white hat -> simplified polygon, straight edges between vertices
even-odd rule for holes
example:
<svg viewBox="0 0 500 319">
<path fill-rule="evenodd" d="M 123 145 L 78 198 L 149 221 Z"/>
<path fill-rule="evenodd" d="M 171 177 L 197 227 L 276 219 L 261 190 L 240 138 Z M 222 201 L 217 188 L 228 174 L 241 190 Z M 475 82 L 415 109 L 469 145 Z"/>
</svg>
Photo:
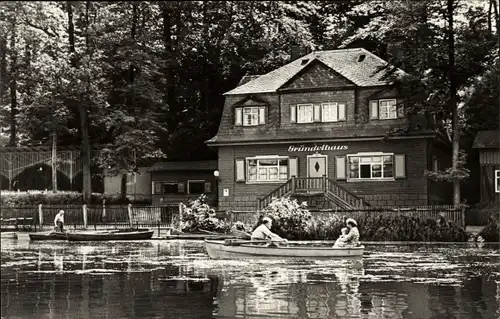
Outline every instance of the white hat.
<svg viewBox="0 0 500 319">
<path fill-rule="evenodd" d="M 350 218 L 349 217 L 346 221 L 346 224 L 350 223 L 355 224 L 353 225 L 357 227 L 357 223 L 354 219 Z"/>
<path fill-rule="evenodd" d="M 272 219 L 268 217 L 264 217 L 262 220 L 263 223 L 270 222 L 268 223 L 272 223 Z"/>
<path fill-rule="evenodd" d="M 64 213 L 64 210 L 61 209 L 59 212 L 60 213 Z"/>
</svg>

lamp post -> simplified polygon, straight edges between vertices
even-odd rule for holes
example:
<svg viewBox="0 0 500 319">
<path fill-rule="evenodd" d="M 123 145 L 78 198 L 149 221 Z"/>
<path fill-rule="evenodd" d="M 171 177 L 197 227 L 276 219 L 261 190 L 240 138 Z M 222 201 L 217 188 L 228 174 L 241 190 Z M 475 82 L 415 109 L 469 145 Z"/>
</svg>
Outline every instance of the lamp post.
<svg viewBox="0 0 500 319">
<path fill-rule="evenodd" d="M 216 206 L 218 210 L 218 203 L 219 191 L 218 187 L 219 171 L 217 170 L 216 169 L 213 173 L 213 174 L 215 178 L 215 182 L 216 196 Z"/>
</svg>

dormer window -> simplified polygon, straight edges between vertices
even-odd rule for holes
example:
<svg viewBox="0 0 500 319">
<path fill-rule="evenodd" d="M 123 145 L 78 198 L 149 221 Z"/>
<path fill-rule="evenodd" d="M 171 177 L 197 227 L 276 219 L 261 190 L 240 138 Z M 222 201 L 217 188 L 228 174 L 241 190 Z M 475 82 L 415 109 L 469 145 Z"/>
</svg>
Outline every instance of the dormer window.
<svg viewBox="0 0 500 319">
<path fill-rule="evenodd" d="M 370 119 L 377 119 L 384 120 L 402 118 L 404 117 L 404 110 L 402 105 L 397 105 L 397 99 L 381 99 L 379 100 L 372 100 L 369 102 L 370 114 Z"/>
<path fill-rule="evenodd" d="M 266 106 L 250 106 L 248 107 L 239 107 L 235 108 L 235 126 L 255 126 L 262 125 L 266 124 Z"/>
</svg>

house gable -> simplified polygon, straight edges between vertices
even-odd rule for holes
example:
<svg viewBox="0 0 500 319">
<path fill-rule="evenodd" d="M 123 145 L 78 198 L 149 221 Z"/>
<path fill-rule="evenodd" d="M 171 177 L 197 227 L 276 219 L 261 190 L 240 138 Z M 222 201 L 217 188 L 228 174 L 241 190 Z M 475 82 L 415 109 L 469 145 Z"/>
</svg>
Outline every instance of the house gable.
<svg viewBox="0 0 500 319">
<path fill-rule="evenodd" d="M 297 90 L 306 89 L 333 88 L 354 87 L 355 84 L 343 76 L 336 72 L 319 60 L 315 59 L 309 63 L 309 65 L 298 73 L 283 85 L 280 87 L 279 91 Z"/>
<path fill-rule="evenodd" d="M 232 107 L 243 107 L 248 106 L 265 105 L 269 105 L 269 102 L 252 95 L 250 95 L 232 105 L 234 106 Z"/>
</svg>

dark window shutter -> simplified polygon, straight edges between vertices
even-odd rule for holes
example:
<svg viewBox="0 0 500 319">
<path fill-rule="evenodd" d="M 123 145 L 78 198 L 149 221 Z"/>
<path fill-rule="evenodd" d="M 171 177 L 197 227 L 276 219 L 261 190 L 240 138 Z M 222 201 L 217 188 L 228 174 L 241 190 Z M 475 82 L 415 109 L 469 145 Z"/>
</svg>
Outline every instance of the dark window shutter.
<svg viewBox="0 0 500 319">
<path fill-rule="evenodd" d="M 378 119 L 379 117 L 379 107 L 378 100 L 370 100 L 369 105 L 370 120 L 371 119 Z"/>
<path fill-rule="evenodd" d="M 406 171 L 405 154 L 396 154 L 394 155 L 394 159 L 395 175 L 394 173 L 395 178 L 405 178 L 406 176 Z"/>
<path fill-rule="evenodd" d="M 335 174 L 336 180 L 345 180 L 346 178 L 346 157 L 344 156 L 336 156 L 335 159 Z"/>
<path fill-rule="evenodd" d="M 236 158 L 235 161 L 235 181 L 238 182 L 245 182 L 245 178 L 246 174 L 245 169 L 245 158 Z"/>
<path fill-rule="evenodd" d="M 178 193 L 185 193 L 185 183 L 183 182 L 178 182 L 177 186 L 178 188 Z"/>
<path fill-rule="evenodd" d="M 289 160 L 289 177 L 295 176 L 296 178 L 298 175 L 298 157 L 290 157 Z"/>
<path fill-rule="evenodd" d="M 397 117 L 400 118 L 404 118 L 405 116 L 405 112 L 404 103 L 402 102 L 398 103 L 397 104 Z"/>
<path fill-rule="evenodd" d="M 236 126 L 242 126 L 242 108 L 240 107 L 234 109 L 235 125 Z"/>
<path fill-rule="evenodd" d="M 297 123 L 297 113 L 296 109 L 297 109 L 296 105 L 290 105 L 290 122 L 293 123 Z"/>
<path fill-rule="evenodd" d="M 205 181 L 204 186 L 204 193 L 210 193 L 212 192 L 211 187 L 211 182 L 207 181 Z"/>
</svg>

